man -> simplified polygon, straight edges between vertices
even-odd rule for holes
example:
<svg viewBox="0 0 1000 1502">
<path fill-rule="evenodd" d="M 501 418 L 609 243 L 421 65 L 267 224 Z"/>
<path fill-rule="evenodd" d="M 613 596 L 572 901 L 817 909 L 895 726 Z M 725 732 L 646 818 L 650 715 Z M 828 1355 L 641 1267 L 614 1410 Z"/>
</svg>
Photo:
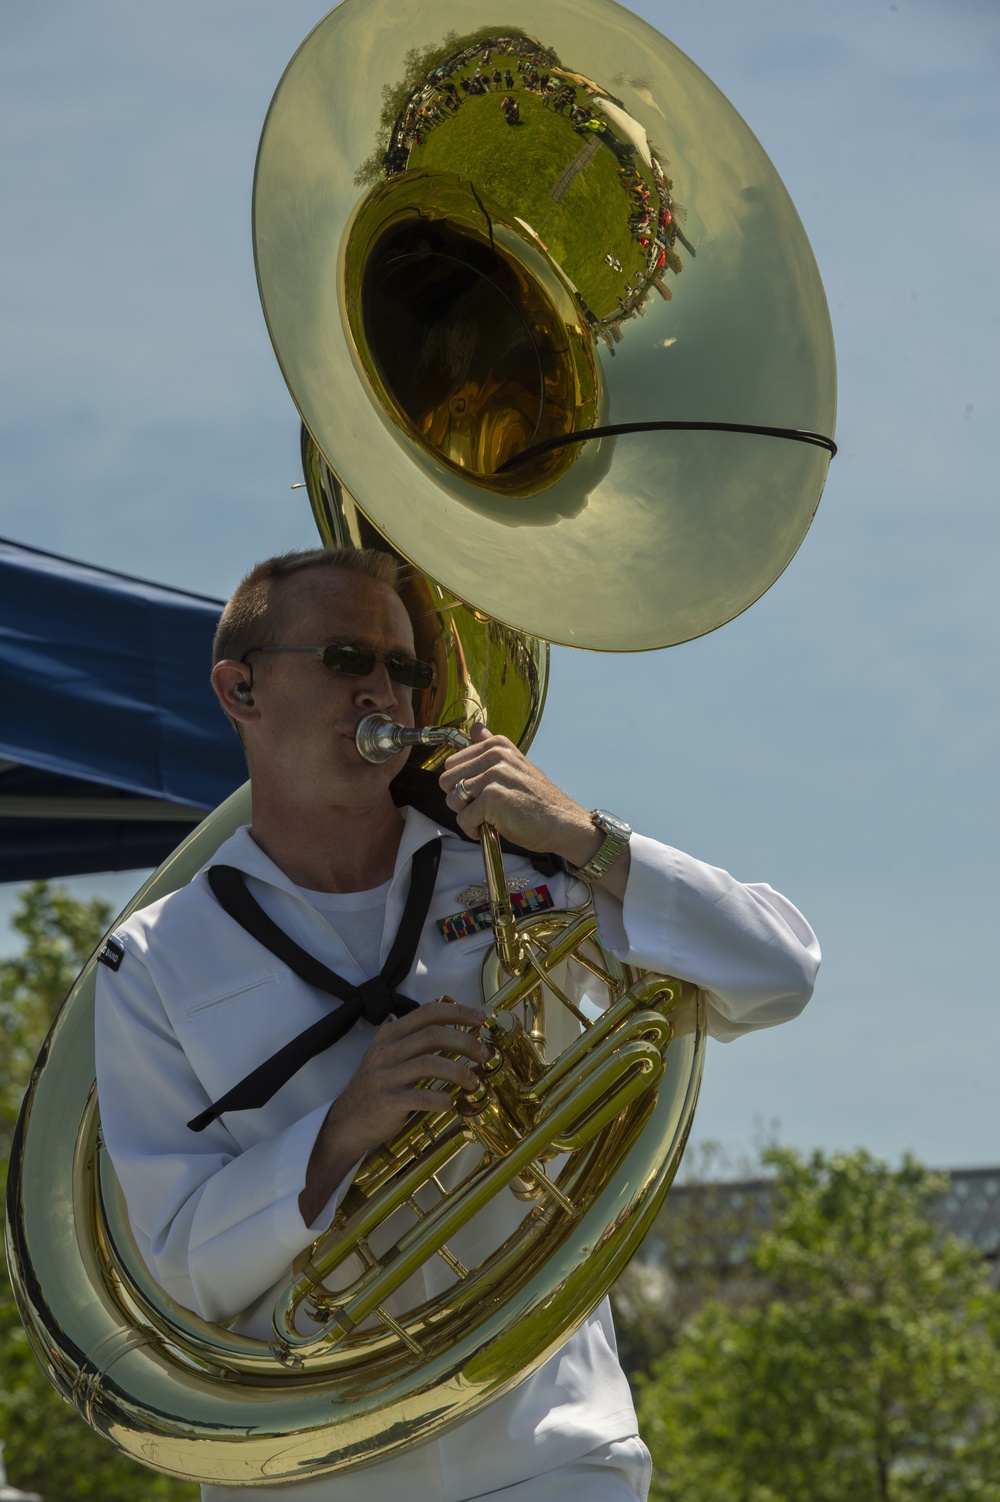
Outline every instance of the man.
<svg viewBox="0 0 1000 1502">
<path fill-rule="evenodd" d="M 440 859 L 414 958 L 397 990 L 417 1006 L 374 1026 L 364 1019 L 247 1110 L 225 1103 L 228 1091 L 305 1029 L 331 1015 L 331 998 L 302 979 L 222 909 L 208 873 L 121 925 L 116 966 L 102 969 L 98 995 L 98 1077 L 105 1138 L 122 1182 L 139 1247 L 160 1284 L 182 1303 L 219 1322 L 241 1314 L 246 1333 L 267 1335 L 271 1299 L 294 1258 L 328 1224 L 361 1159 L 400 1129 L 408 1113 L 442 1103 L 423 1081 L 475 1090 L 487 1052 L 476 1036 L 479 967 L 491 936 L 477 931 L 447 942 L 438 923 L 467 904 L 466 889 L 483 879 L 475 832 L 487 820 L 513 845 L 558 856 L 569 870 L 545 878 L 556 908 L 581 899 L 585 888 L 569 872 L 589 868 L 603 941 L 631 963 L 688 978 L 706 990 L 711 1031 L 725 1039 L 797 1015 L 810 994 L 819 954 L 812 931 L 791 904 L 765 886 L 751 886 L 642 836 L 611 836 L 504 739 L 479 728 L 471 744 L 448 759 L 439 783 L 464 839 L 415 809 L 396 807 L 392 785 L 407 757 L 371 766 L 356 751 L 355 727 L 371 711 L 412 725 L 412 688 L 424 675 L 387 555 L 351 551 L 290 555 L 259 565 L 236 591 L 219 624 L 212 684 L 246 747 L 254 818 L 219 849 L 211 865 L 233 867 L 267 915 L 302 948 L 355 986 L 377 975 L 398 934 L 427 846 L 440 839 Z M 632 1502 L 646 1493 L 650 1474 L 605 1304 L 532 1378 L 435 1441 L 353 1473 L 265 1489 L 283 1502 L 461 1502 L 478 1497 L 521 1502 L 572 1496 L 575 1502 Z M 504 1194 L 465 1229 L 473 1258 L 482 1237 L 504 1239 L 524 1210 Z M 525 856 L 510 859 L 507 874 L 538 884 L 539 874 Z M 207 1502 L 226 1502 L 227 1489 L 208 1486 Z"/>
</svg>

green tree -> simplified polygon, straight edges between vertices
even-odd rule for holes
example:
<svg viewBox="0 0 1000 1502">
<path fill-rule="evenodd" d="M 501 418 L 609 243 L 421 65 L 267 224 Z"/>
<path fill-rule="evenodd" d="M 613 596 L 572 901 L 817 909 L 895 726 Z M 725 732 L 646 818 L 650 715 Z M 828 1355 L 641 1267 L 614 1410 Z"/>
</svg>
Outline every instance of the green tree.
<svg viewBox="0 0 1000 1502">
<path fill-rule="evenodd" d="M 30 1071 L 58 1008 L 111 916 L 109 905 L 97 898 L 83 903 L 39 880 L 23 890 L 12 925 L 24 940 L 21 953 L 0 963 L 0 1169 L 5 1180 L 13 1130 Z"/>
<path fill-rule="evenodd" d="M 691 1144 L 685 1153 L 679 1182 L 675 1184 L 643 1244 L 642 1252 L 622 1273 L 611 1292 L 619 1354 L 623 1366 L 634 1386 L 649 1374 L 660 1357 L 673 1348 L 690 1319 L 710 1297 L 742 1305 L 758 1282 L 744 1261 L 747 1248 L 767 1220 L 768 1198 L 761 1190 L 761 1154 L 773 1141 L 773 1134 L 762 1139 L 754 1156 L 732 1161 L 717 1142 L 705 1141 Z"/>
<path fill-rule="evenodd" d="M 18 1317 L 5 1265 L 0 1270 L 0 1436 L 6 1440 L 5 1461 L 13 1485 L 40 1492 L 45 1499 L 100 1499 L 104 1502 L 197 1502 L 197 1488 L 156 1474 L 132 1462 L 89 1428 L 52 1388 L 33 1354 Z M 0 1175 L 5 1190 L 12 1132 L 32 1066 L 62 1000 L 110 919 L 110 907 L 98 898 L 84 903 L 42 881 L 25 888 L 13 924 L 23 941 L 20 954 L 0 963 Z"/>
<path fill-rule="evenodd" d="M 747 1258 L 756 1289 L 742 1305 L 710 1299 L 688 1323 L 673 1348 L 641 1385 L 640 1420 L 656 1466 L 652 1497 L 661 1502 L 876 1502 L 1000 1502 L 1000 1295 L 991 1288 L 986 1267 L 976 1251 L 938 1231 L 930 1209 L 943 1183 L 910 1159 L 895 1171 L 861 1151 L 841 1157 L 815 1153 L 807 1162 L 789 1150 L 772 1149 L 764 1157 L 774 1174 L 771 1227 L 752 1242 Z"/>
</svg>

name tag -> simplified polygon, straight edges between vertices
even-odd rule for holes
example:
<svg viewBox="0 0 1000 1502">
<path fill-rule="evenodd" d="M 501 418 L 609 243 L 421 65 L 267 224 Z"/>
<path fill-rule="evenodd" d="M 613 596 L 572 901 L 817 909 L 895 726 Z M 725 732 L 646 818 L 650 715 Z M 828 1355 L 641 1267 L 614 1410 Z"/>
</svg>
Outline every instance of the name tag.
<svg viewBox="0 0 1000 1502">
<path fill-rule="evenodd" d="M 125 952 L 124 947 L 116 938 L 109 937 L 103 945 L 98 955 L 99 962 L 105 964 L 114 971 L 119 970 Z"/>
<path fill-rule="evenodd" d="M 483 901 L 448 917 L 439 920 L 437 925 L 445 941 L 450 942 L 467 937 L 490 927 L 492 922 L 489 903 Z M 539 886 L 509 893 L 515 917 L 519 918 L 554 908 L 554 904 L 547 886 Z"/>
</svg>

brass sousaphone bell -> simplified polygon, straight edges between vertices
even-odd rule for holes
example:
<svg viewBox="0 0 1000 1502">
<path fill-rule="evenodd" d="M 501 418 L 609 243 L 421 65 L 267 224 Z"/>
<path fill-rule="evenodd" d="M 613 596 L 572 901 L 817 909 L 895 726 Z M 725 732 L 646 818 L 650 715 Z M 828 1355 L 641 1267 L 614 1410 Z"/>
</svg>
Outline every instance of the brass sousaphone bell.
<svg viewBox="0 0 1000 1502">
<path fill-rule="evenodd" d="M 261 297 L 273 344 L 306 431 L 304 455 L 311 500 L 325 541 L 384 542 L 403 558 L 419 644 L 438 664 L 437 682 L 420 715 L 448 741 L 474 716 L 526 746 L 541 714 L 549 641 L 608 651 L 638 651 L 691 639 L 729 621 L 767 589 L 795 553 L 812 519 L 832 455 L 836 374 L 823 288 L 800 221 L 773 167 L 743 121 L 694 64 L 644 22 L 609 0 L 526 0 L 507 16 L 489 0 L 449 0 L 403 11 L 383 0 L 346 0 L 309 35 L 285 71 L 264 124 L 254 184 L 254 238 Z M 421 1117 L 363 1167 L 334 1226 L 296 1266 L 268 1344 L 204 1322 L 166 1298 L 140 1262 L 100 1133 L 93 1064 L 93 961 L 58 1016 L 25 1098 L 11 1165 L 7 1246 L 18 1302 L 32 1342 L 57 1386 L 92 1425 L 137 1459 L 176 1475 L 234 1484 L 299 1479 L 373 1461 L 431 1437 L 522 1381 L 588 1316 L 639 1244 L 675 1173 L 693 1112 L 701 1066 L 702 1004 L 690 985 L 624 968 L 598 942 L 589 906 L 507 928 L 483 979 L 499 1071 L 473 1109 Z M 448 1237 L 492 1193 L 512 1194 L 524 1208 L 521 1230 L 429 1304 L 390 1315 L 382 1300 L 417 1256 L 448 1256 Z M 337 1294 L 322 1285 L 351 1256 L 365 1263 L 377 1208 L 407 1204 L 454 1157 L 456 1132 L 482 1165 Z M 187 882 L 250 810 L 245 788 L 214 813 L 137 894 L 128 912 Z M 568 1008 L 561 976 L 569 965 L 587 968 L 607 996 L 602 1016 Z"/>
</svg>

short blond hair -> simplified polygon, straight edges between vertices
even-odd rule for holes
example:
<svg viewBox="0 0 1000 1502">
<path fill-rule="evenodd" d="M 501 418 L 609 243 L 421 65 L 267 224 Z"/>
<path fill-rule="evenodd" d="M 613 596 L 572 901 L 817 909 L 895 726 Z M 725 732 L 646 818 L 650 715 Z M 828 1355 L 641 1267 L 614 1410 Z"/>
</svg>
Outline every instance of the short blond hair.
<svg viewBox="0 0 1000 1502">
<path fill-rule="evenodd" d="M 399 564 L 392 554 L 377 549 L 348 547 L 289 552 L 263 560 L 247 573 L 226 604 L 216 630 L 213 645 L 213 664 L 226 660 L 241 660 L 251 648 L 277 646 L 284 621 L 280 584 L 298 573 L 317 568 L 359 573 L 383 583 L 398 594 Z"/>
</svg>

